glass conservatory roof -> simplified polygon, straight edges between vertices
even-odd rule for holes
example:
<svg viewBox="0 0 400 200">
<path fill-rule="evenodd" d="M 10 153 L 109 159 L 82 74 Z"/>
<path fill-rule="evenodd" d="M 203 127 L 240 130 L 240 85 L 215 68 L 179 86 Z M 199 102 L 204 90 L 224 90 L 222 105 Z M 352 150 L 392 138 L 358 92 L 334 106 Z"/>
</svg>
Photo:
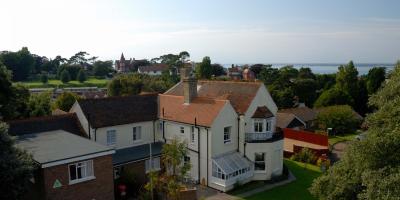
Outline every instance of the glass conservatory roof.
<svg viewBox="0 0 400 200">
<path fill-rule="evenodd" d="M 238 170 L 252 166 L 251 165 L 251 163 L 245 158 L 237 152 L 231 152 L 233 153 L 226 154 L 213 158 L 214 163 L 226 174 L 229 174 Z"/>
</svg>

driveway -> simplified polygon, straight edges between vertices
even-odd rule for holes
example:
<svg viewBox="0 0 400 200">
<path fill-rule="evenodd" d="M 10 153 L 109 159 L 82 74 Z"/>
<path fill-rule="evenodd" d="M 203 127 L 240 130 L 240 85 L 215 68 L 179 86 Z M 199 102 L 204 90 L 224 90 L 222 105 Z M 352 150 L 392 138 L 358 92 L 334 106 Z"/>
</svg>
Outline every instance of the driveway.
<svg viewBox="0 0 400 200">
<path fill-rule="evenodd" d="M 330 158 L 333 163 L 341 159 L 344 153 L 344 152 L 350 141 L 342 141 L 344 142 L 339 142 L 333 145 L 331 153 Z"/>
</svg>

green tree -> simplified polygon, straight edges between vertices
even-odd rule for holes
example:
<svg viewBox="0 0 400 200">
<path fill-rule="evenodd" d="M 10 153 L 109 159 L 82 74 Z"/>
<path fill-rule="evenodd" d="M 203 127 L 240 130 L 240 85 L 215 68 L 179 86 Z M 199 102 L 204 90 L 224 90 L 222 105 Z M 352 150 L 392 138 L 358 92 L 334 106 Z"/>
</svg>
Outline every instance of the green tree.
<svg viewBox="0 0 400 200">
<path fill-rule="evenodd" d="M 389 79 L 377 93 L 370 98 L 369 104 L 377 109 L 375 112 L 367 116 L 368 133 L 366 138 L 358 142 L 353 142 L 347 147 L 342 159 L 330 168 L 327 173 L 316 179 L 313 183 L 310 189 L 311 193 L 319 199 L 397 199 L 400 195 L 400 156 L 400 129 L 399 125 L 400 117 L 400 81 L 400 62 L 390 74 Z"/>
<path fill-rule="evenodd" d="M 23 47 L 22 49 L 17 52 L 8 52 L 1 54 L 0 55 L 0 60 L 7 68 L 13 72 L 13 75 L 12 80 L 15 81 L 22 81 L 27 79 L 34 65 L 35 61 L 34 57 L 32 55 L 29 51 L 27 47 Z"/>
<path fill-rule="evenodd" d="M 317 89 L 320 90 L 327 90 L 333 87 L 336 83 L 336 74 L 316 74 L 316 79 Z"/>
<path fill-rule="evenodd" d="M 30 185 L 30 179 L 33 175 L 34 166 L 34 162 L 31 156 L 27 153 L 15 147 L 15 141 L 8 134 L 8 126 L 4 123 L 0 123 L 0 188 L 1 186 L 0 195 L 0 199 L 20 199 L 27 191 Z"/>
<path fill-rule="evenodd" d="M 371 69 L 370 69 L 367 75 L 367 87 L 368 93 L 369 95 L 373 94 L 380 88 L 386 77 L 386 72 L 384 67 L 375 67 Z"/>
<path fill-rule="evenodd" d="M 34 94 L 30 96 L 28 104 L 28 108 L 29 116 L 32 117 L 42 116 L 46 116 L 51 114 L 51 97 L 49 93 L 42 93 L 38 94 Z"/>
<path fill-rule="evenodd" d="M 30 96 L 29 91 L 24 85 L 20 84 L 16 84 L 7 89 L 11 91 L 9 95 L 5 100 L 4 104 L 0 107 L 0 112 L 3 119 L 8 120 L 22 118 L 29 116 L 28 110 L 27 110 L 29 98 Z"/>
<path fill-rule="evenodd" d="M 108 95 L 111 96 L 120 96 L 135 95 L 139 94 L 142 90 L 143 86 L 143 82 L 139 74 L 121 74 L 123 75 L 116 76 L 109 82 L 107 87 L 108 89 Z"/>
<path fill-rule="evenodd" d="M 216 77 L 224 75 L 226 75 L 225 71 L 223 66 L 219 64 L 211 64 L 212 74 L 212 75 Z"/>
<path fill-rule="evenodd" d="M 185 185 L 182 181 L 186 177 L 191 168 L 190 163 L 184 162 L 184 158 L 187 154 L 187 144 L 178 142 L 178 139 L 173 139 L 170 143 L 164 144 L 162 150 L 161 161 L 164 171 L 156 177 L 154 174 L 151 177 L 151 181 L 144 187 L 150 191 L 154 189 L 154 188 L 166 194 L 169 199 L 180 199 L 180 194 L 181 188 Z"/>
<path fill-rule="evenodd" d="M 358 88 L 358 72 L 352 61 L 351 61 L 346 65 L 344 65 L 340 66 L 336 76 L 336 85 L 338 89 L 343 91 L 350 95 L 355 100 Z"/>
<path fill-rule="evenodd" d="M 86 74 L 83 69 L 81 69 L 78 74 L 77 77 L 78 81 L 82 83 L 86 81 L 87 79 Z"/>
<path fill-rule="evenodd" d="M 69 72 L 66 70 L 65 70 L 61 72 L 60 79 L 62 82 L 63 83 L 68 83 L 71 79 Z"/>
<path fill-rule="evenodd" d="M 81 99 L 82 98 L 74 93 L 70 92 L 63 92 L 62 94 L 57 97 L 54 103 L 54 107 L 64 111 L 66 112 L 70 112 L 69 111 L 73 105 L 77 100 Z"/>
<path fill-rule="evenodd" d="M 265 66 L 261 71 L 258 78 L 262 81 L 263 81 L 266 86 L 268 86 L 272 84 L 278 80 L 279 76 L 279 69 L 273 68 L 271 67 L 273 66 Z"/>
<path fill-rule="evenodd" d="M 100 77 L 104 77 L 108 75 L 109 73 L 113 72 L 112 63 L 112 61 L 96 61 L 94 64 L 94 75 Z"/>
<path fill-rule="evenodd" d="M 12 94 L 12 84 L 11 80 L 12 76 L 11 71 L 9 71 L 0 61 L 0 101 L 0 105 L 3 105 L 7 104 L 9 102 L 11 94 Z M 3 107 L 1 106 L 0 109 L 1 111 Z"/>
<path fill-rule="evenodd" d="M 316 89 L 316 81 L 312 79 L 296 79 L 298 80 L 294 81 L 293 92 L 294 90 L 294 95 L 298 97 L 300 102 L 305 103 L 307 106 L 312 107 L 317 97 Z"/>
<path fill-rule="evenodd" d="M 276 103 L 279 108 L 289 108 L 293 107 L 294 103 L 294 92 L 292 87 L 287 87 L 281 88 L 280 86 L 273 84 L 268 87 L 268 89 L 270 92 L 272 97 Z"/>
<path fill-rule="evenodd" d="M 315 75 L 310 68 L 306 67 L 305 68 L 301 67 L 299 70 L 298 74 L 298 78 L 303 79 L 314 79 L 316 78 Z"/>
<path fill-rule="evenodd" d="M 43 84 L 47 84 L 48 82 L 48 77 L 47 73 L 42 73 L 40 77 L 40 79 Z"/>
<path fill-rule="evenodd" d="M 286 65 L 288 66 L 281 67 L 279 70 L 279 81 L 283 84 L 289 83 L 292 79 L 296 79 L 298 77 L 299 71 L 291 65 Z"/>
<path fill-rule="evenodd" d="M 80 65 L 75 65 L 77 64 L 72 65 L 68 64 L 63 64 L 58 67 L 57 76 L 61 78 L 61 75 L 63 71 L 67 71 L 69 73 L 70 79 L 71 80 L 77 80 L 77 76 L 80 70 L 83 69 Z"/>
<path fill-rule="evenodd" d="M 339 89 L 335 87 L 332 88 L 327 90 L 326 90 L 320 95 L 316 101 L 315 100 L 314 107 L 320 108 L 318 107 L 323 107 L 335 105 L 354 105 L 354 101 L 350 95 L 344 91 Z"/>
<path fill-rule="evenodd" d="M 272 66 L 272 65 L 256 64 L 250 66 L 250 70 L 254 73 L 257 78 L 259 79 L 259 76 L 261 72 L 263 69 L 268 67 L 271 68 Z"/>
<path fill-rule="evenodd" d="M 318 126 L 321 130 L 326 131 L 328 127 L 329 128 L 333 128 L 336 133 L 343 134 L 354 133 L 358 126 L 360 122 L 356 115 L 350 106 L 346 105 L 338 105 L 336 106 L 332 106 L 326 107 L 321 109 L 317 116 L 317 122 Z"/>
<path fill-rule="evenodd" d="M 210 57 L 207 56 L 203 58 L 202 62 L 197 65 L 196 70 L 196 76 L 200 79 L 210 79 L 212 75 L 213 70 L 212 69 Z"/>
</svg>

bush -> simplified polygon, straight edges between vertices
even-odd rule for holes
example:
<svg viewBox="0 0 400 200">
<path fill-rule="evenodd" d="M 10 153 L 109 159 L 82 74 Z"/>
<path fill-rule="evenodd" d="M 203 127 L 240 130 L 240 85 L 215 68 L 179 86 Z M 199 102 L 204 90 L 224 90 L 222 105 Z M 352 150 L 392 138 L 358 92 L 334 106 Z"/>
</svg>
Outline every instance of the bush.
<svg viewBox="0 0 400 200">
<path fill-rule="evenodd" d="M 42 75 L 41 73 L 40 79 L 43 84 L 49 83 L 48 82 L 48 77 L 47 73 L 43 73 Z"/>
<path fill-rule="evenodd" d="M 65 92 L 58 96 L 54 103 L 54 106 L 57 108 L 66 112 L 70 112 L 69 111 L 74 103 L 75 103 L 75 101 L 80 99 L 81 97 L 73 93 L 69 92 Z"/>
<path fill-rule="evenodd" d="M 291 158 L 292 160 L 305 163 L 315 164 L 318 158 L 317 158 L 312 150 L 311 150 L 307 148 L 303 148 L 300 152 L 294 154 Z"/>
<path fill-rule="evenodd" d="M 86 75 L 84 71 L 84 70 L 81 69 L 78 73 L 77 78 L 77 80 L 81 83 L 85 82 L 87 79 Z"/>
<path fill-rule="evenodd" d="M 318 126 L 321 130 L 326 131 L 328 127 L 329 128 L 333 128 L 334 132 L 343 134 L 346 133 L 352 133 L 356 130 L 360 123 L 351 107 L 347 105 L 343 105 L 341 106 L 334 106 L 326 107 L 321 110 L 317 116 L 317 122 Z"/>
<path fill-rule="evenodd" d="M 71 79 L 69 72 L 66 70 L 64 70 L 61 74 L 60 80 L 64 83 L 68 83 Z"/>
</svg>

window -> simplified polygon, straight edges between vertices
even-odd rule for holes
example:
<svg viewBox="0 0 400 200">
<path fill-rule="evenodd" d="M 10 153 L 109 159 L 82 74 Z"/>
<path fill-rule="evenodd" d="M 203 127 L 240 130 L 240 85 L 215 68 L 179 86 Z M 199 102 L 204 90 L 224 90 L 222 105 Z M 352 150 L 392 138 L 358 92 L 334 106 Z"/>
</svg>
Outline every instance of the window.
<svg viewBox="0 0 400 200">
<path fill-rule="evenodd" d="M 116 131 L 114 130 L 108 130 L 107 133 L 107 143 L 108 147 L 110 145 L 115 145 L 116 143 Z"/>
<path fill-rule="evenodd" d="M 93 173 L 93 161 L 91 160 L 87 160 L 89 161 L 85 161 L 72 164 L 69 165 L 69 180 L 70 184 L 80 182 L 94 178 Z"/>
<path fill-rule="evenodd" d="M 163 130 L 163 123 L 161 121 L 159 124 L 159 131 L 162 132 Z"/>
<path fill-rule="evenodd" d="M 271 131 L 271 121 L 267 120 L 266 123 L 266 131 Z"/>
<path fill-rule="evenodd" d="M 183 134 L 185 133 L 184 127 L 180 127 L 180 133 Z"/>
<path fill-rule="evenodd" d="M 194 143 L 195 141 L 195 129 L 192 125 L 191 130 L 191 143 Z"/>
<path fill-rule="evenodd" d="M 263 132 L 263 120 L 261 119 L 254 119 L 254 132 Z"/>
<path fill-rule="evenodd" d="M 255 170 L 261 171 L 265 170 L 265 153 L 255 153 Z"/>
<path fill-rule="evenodd" d="M 224 130 L 224 143 L 228 143 L 231 142 L 231 127 L 225 127 Z"/>
<path fill-rule="evenodd" d="M 225 180 L 227 178 L 228 178 L 217 165 L 213 162 L 212 171 L 212 176 L 217 178 Z"/>
<path fill-rule="evenodd" d="M 184 156 L 184 164 L 186 165 L 190 164 L 190 157 L 188 156 Z"/>
<path fill-rule="evenodd" d="M 150 159 L 149 159 L 145 161 L 145 165 L 146 173 L 150 172 L 150 170 L 152 170 L 156 171 L 160 170 L 160 157 L 153 157 L 152 159 L 152 163 L 150 163 Z"/>
<path fill-rule="evenodd" d="M 137 126 L 139 127 L 133 127 L 133 141 L 137 141 L 141 140 L 141 126 Z"/>
</svg>

